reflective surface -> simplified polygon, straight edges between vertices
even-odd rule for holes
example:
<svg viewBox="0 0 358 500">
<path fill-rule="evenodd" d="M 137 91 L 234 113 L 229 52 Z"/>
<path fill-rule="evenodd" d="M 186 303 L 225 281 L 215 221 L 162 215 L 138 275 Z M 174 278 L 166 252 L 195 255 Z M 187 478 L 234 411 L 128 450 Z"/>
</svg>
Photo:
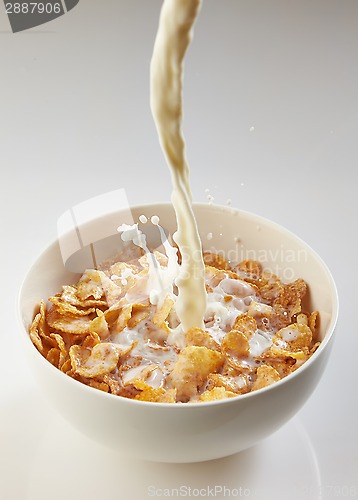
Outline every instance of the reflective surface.
<svg viewBox="0 0 358 500">
<path fill-rule="evenodd" d="M 160 464 L 124 458 L 116 453 L 100 446 L 73 429 L 60 417 L 51 411 L 46 403 L 33 392 L 29 394 L 19 406 L 15 399 L 5 412 L 1 412 L 2 421 L 13 417 L 24 404 L 28 405 L 27 415 L 16 419 L 19 426 L 17 432 L 10 432 L 1 443 L 9 450 L 22 449 L 20 455 L 14 452 L 8 456 L 8 466 L 15 471 L 5 476 L 2 486 L 13 495 L 8 498 L 25 498 L 31 500 L 59 500 L 66 496 L 70 498 L 126 498 L 135 500 L 149 497 L 172 496 L 194 496 L 223 498 L 227 496 L 251 497 L 263 500 L 274 498 L 278 500 L 307 498 L 314 500 L 321 498 L 322 480 L 315 450 L 305 429 L 299 419 L 294 419 L 277 433 L 251 449 L 224 459 L 194 464 Z M 16 480 L 15 470 L 22 470 L 21 481 Z M 288 448 L 295 451 L 288 455 Z"/>
</svg>

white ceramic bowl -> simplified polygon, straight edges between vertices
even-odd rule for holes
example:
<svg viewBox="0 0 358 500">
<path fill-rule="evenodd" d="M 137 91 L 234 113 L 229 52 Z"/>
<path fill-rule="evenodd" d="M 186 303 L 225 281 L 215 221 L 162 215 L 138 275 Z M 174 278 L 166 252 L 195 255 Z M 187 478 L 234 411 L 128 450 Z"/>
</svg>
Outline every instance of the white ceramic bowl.
<svg viewBox="0 0 358 500">
<path fill-rule="evenodd" d="M 196 204 L 194 208 L 204 248 L 224 251 L 226 256 L 240 260 L 244 258 L 256 258 L 273 271 L 289 280 L 301 277 L 308 283 L 310 291 L 305 303 L 306 309 L 320 311 L 320 332 L 321 346 L 305 364 L 292 374 L 267 388 L 231 399 L 197 404 L 173 404 L 142 402 L 108 394 L 84 385 L 67 376 L 48 362 L 33 346 L 28 335 L 28 328 L 40 300 L 58 292 L 63 284 L 75 283 L 77 276 L 64 268 L 58 240 L 43 252 L 28 272 L 19 295 L 19 310 L 22 338 L 39 385 L 49 400 L 68 421 L 88 436 L 127 455 L 155 461 L 172 462 L 196 462 L 227 456 L 248 448 L 275 431 L 297 412 L 313 392 L 323 372 L 329 356 L 338 310 L 337 292 L 332 276 L 319 256 L 299 238 L 273 222 L 249 213 L 212 205 Z M 98 234 L 104 235 L 103 229 L 108 226 L 107 234 L 123 222 L 130 223 L 127 211 L 92 220 L 82 229 L 88 240 L 96 241 Z M 142 214 L 159 216 L 162 225 L 172 233 L 175 229 L 175 217 L 170 204 L 154 204 L 131 208 L 134 221 Z M 78 256 L 72 261 L 69 257 L 67 267 L 78 267 L 81 260 Z M 111 241 L 109 237 L 107 246 L 111 252 Z M 206 237 L 212 232 L 212 240 Z"/>
</svg>

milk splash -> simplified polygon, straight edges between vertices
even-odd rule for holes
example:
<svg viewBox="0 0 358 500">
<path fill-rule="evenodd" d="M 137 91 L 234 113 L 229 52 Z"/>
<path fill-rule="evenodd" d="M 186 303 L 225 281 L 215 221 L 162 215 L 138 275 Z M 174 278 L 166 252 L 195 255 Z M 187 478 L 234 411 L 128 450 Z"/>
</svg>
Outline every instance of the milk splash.
<svg viewBox="0 0 358 500">
<path fill-rule="evenodd" d="M 161 306 L 168 295 L 174 297 L 174 292 L 173 285 L 179 272 L 179 266 L 177 256 L 177 249 L 170 244 L 163 229 L 159 224 L 159 217 L 153 216 L 151 222 L 158 227 L 162 244 L 165 250 L 168 260 L 167 266 L 161 266 L 154 252 L 151 252 L 148 247 L 145 234 L 139 229 L 138 224 L 129 225 L 123 224 L 116 229 L 121 233 L 121 239 L 126 242 L 131 241 L 145 252 L 148 266 L 148 278 L 146 288 L 146 292 L 149 298 L 151 304 Z M 142 222 L 144 219 L 142 215 Z"/>
</svg>

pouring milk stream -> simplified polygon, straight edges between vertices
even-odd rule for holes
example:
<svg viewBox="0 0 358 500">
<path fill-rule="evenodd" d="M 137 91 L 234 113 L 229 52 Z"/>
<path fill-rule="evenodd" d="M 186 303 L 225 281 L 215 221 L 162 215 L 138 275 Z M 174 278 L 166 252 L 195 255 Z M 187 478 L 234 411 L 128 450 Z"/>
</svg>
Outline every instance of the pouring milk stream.
<svg viewBox="0 0 358 500">
<path fill-rule="evenodd" d="M 179 248 L 182 258 L 179 274 L 176 280 L 178 288 L 178 297 L 176 301 L 176 312 L 185 332 L 192 327 L 204 328 L 203 318 L 206 309 L 205 270 L 202 254 L 202 247 L 195 218 L 192 210 L 189 180 L 189 169 L 185 155 L 185 144 L 181 128 L 182 120 L 182 86 L 183 64 L 184 57 L 192 37 L 192 28 L 201 6 L 201 0 L 164 0 L 160 16 L 159 25 L 154 47 L 150 72 L 151 93 L 150 97 L 152 113 L 156 124 L 160 142 L 171 172 L 173 188 L 172 201 L 175 211 L 178 229 L 173 237 Z"/>
</svg>

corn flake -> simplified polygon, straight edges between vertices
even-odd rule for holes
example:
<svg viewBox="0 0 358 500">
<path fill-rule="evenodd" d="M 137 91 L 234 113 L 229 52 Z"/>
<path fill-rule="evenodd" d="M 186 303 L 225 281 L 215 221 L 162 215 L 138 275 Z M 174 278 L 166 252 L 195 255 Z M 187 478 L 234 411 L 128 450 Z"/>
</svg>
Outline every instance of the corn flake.
<svg viewBox="0 0 358 500">
<path fill-rule="evenodd" d="M 46 319 L 49 326 L 59 331 L 79 335 L 85 334 L 89 332 L 91 320 L 88 316 L 75 316 L 68 314 L 64 316 L 57 308 L 57 307 L 53 305 L 46 315 Z"/>
<path fill-rule="evenodd" d="M 159 402 L 175 403 L 176 401 L 175 397 L 176 393 L 176 389 L 172 389 L 166 390 L 162 388 L 154 388 L 142 380 L 138 379 L 132 382 L 132 384 L 136 389 L 142 391 L 133 398 L 140 401 Z"/>
<path fill-rule="evenodd" d="M 280 380 L 280 375 L 273 367 L 265 365 L 261 365 L 257 370 L 257 377 L 252 387 L 253 391 L 266 387 Z"/>
<path fill-rule="evenodd" d="M 148 304 L 133 304 L 132 306 L 131 315 L 130 319 L 129 319 L 127 324 L 129 328 L 133 329 L 134 328 L 140 323 L 146 319 L 150 316 L 150 310 L 148 306 Z"/>
<path fill-rule="evenodd" d="M 94 331 L 93 331 L 88 335 L 86 336 L 82 343 L 82 347 L 91 349 L 96 345 L 101 343 L 101 339 L 98 334 Z"/>
<path fill-rule="evenodd" d="M 131 317 L 132 308 L 132 304 L 127 304 L 129 305 L 124 306 L 119 313 L 117 320 L 114 327 L 114 331 L 117 332 L 121 332 L 127 325 Z"/>
<path fill-rule="evenodd" d="M 70 358 L 72 367 L 75 373 L 88 378 L 92 378 L 109 373 L 116 368 L 120 355 L 120 351 L 112 343 L 102 343 L 94 346 L 92 350 L 78 345 L 73 345 L 70 349 Z"/>
<path fill-rule="evenodd" d="M 68 358 L 68 354 L 65 343 L 61 335 L 53 333 L 49 335 L 56 341 L 60 354 L 58 365 L 60 369 L 64 363 L 67 359 Z"/>
<path fill-rule="evenodd" d="M 227 333 L 224 337 L 222 341 L 222 352 L 227 355 L 236 357 L 241 358 L 249 356 L 250 352 L 250 347 L 249 342 L 247 338 L 241 331 L 236 330 L 232 330 Z"/>
<path fill-rule="evenodd" d="M 68 360 L 64 362 L 61 368 L 60 368 L 62 372 L 67 374 L 71 369 L 72 370 L 71 360 L 70 359 L 66 359 Z"/>
<path fill-rule="evenodd" d="M 302 323 L 295 323 L 281 329 L 274 335 L 273 340 L 273 346 L 277 345 L 282 346 L 282 341 L 288 345 L 288 349 L 292 351 L 297 351 L 304 348 L 309 348 L 311 344 L 312 340 L 312 333 L 309 327 Z"/>
<path fill-rule="evenodd" d="M 93 307 L 98 308 L 102 307 L 107 306 L 106 300 L 96 299 L 92 299 L 88 298 L 84 300 L 80 299 L 77 294 L 77 289 L 75 286 L 65 285 L 62 288 L 62 292 L 60 296 L 62 301 L 66 302 L 76 307 L 89 308 Z"/>
<path fill-rule="evenodd" d="M 168 378 L 173 388 L 177 388 L 177 399 L 180 401 L 187 401 L 193 397 L 203 385 L 210 373 L 217 372 L 224 362 L 224 356 L 218 352 L 205 347 L 193 346 L 187 346 L 180 352 L 178 357 Z"/>
<path fill-rule="evenodd" d="M 223 387 L 214 387 L 213 389 L 207 390 L 202 393 L 199 398 L 198 401 L 203 402 L 213 401 L 217 400 L 221 400 L 229 398 L 236 397 L 238 394 L 235 393 L 227 390 Z"/>
<path fill-rule="evenodd" d="M 294 282 L 286 285 L 282 285 L 279 295 L 276 300 L 275 303 L 284 307 L 289 313 L 291 317 L 301 311 L 301 301 L 305 294 L 307 289 L 306 283 L 302 279 L 298 279 Z"/>
<path fill-rule="evenodd" d="M 194 327 L 188 330 L 185 334 L 186 345 L 200 346 L 204 346 L 210 349 L 220 351 L 220 345 L 212 337 L 208 332 L 200 328 Z"/>
<path fill-rule="evenodd" d="M 203 256 L 204 264 L 211 267 L 218 269 L 226 270 L 230 270 L 231 268 L 229 264 L 221 255 L 207 251 L 202 254 L 204 255 Z"/>
<path fill-rule="evenodd" d="M 156 325 L 160 328 L 164 330 L 168 333 L 169 333 L 169 329 L 167 319 L 169 315 L 174 304 L 174 302 L 173 298 L 168 295 L 167 295 L 161 307 L 157 309 L 155 313 L 152 318 L 152 323 Z"/>
<path fill-rule="evenodd" d="M 98 316 L 91 321 L 89 325 L 89 332 L 92 333 L 97 333 L 101 340 L 109 338 L 110 333 L 109 329 L 104 313 L 100 310 L 98 308 L 97 313 Z"/>
<path fill-rule="evenodd" d="M 237 394 L 243 394 L 249 391 L 249 381 L 247 376 L 243 374 L 232 376 L 228 375 L 224 375 L 217 373 L 213 373 L 208 376 L 208 389 L 211 389 L 215 387 L 221 387 L 225 389 L 230 392 Z"/>
<path fill-rule="evenodd" d="M 260 286 L 261 282 L 260 278 L 262 273 L 262 268 L 259 262 L 251 260 L 244 260 L 239 263 L 236 267 L 236 271 L 241 278 L 250 283 Z"/>
<path fill-rule="evenodd" d="M 108 393 L 110 390 L 110 388 L 108 384 L 104 382 L 98 381 L 94 379 L 89 380 L 89 384 L 90 386 L 100 390 Z"/>
<path fill-rule="evenodd" d="M 75 306 L 67 302 L 62 300 L 61 296 L 54 296 L 49 298 L 49 302 L 50 301 L 55 305 L 57 310 L 62 314 L 64 315 L 69 314 L 75 316 L 87 316 L 95 312 L 95 308 L 89 308 L 83 309 Z"/>
<path fill-rule="evenodd" d="M 34 320 L 30 326 L 29 333 L 31 340 L 41 353 L 46 354 L 50 348 L 53 348 L 57 346 L 56 341 L 49 335 L 49 331 L 48 326 L 46 322 L 46 306 L 44 301 L 41 301 L 40 306 L 40 310 L 35 316 Z"/>
<path fill-rule="evenodd" d="M 257 325 L 255 319 L 247 314 L 238 315 L 232 327 L 232 330 L 238 331 L 240 332 L 248 339 L 254 334 L 257 329 Z"/>
<path fill-rule="evenodd" d="M 60 352 L 61 351 L 57 348 L 51 348 L 48 352 L 46 358 L 49 362 L 57 368 L 59 368 Z"/>
</svg>

